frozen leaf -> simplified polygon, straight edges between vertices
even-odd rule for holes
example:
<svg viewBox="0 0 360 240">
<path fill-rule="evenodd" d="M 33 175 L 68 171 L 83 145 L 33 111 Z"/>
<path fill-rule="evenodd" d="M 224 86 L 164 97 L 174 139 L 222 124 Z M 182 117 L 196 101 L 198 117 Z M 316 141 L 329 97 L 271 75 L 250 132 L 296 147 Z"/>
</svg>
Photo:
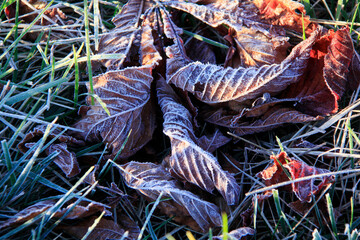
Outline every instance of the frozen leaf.
<svg viewBox="0 0 360 240">
<path fill-rule="evenodd" d="M 64 30 L 51 30 L 51 35 L 50 37 L 52 40 L 57 39 L 62 39 L 65 37 L 70 38 L 77 37 L 77 34 L 75 34 L 75 31 L 66 31 L 72 26 L 70 25 L 74 23 L 73 20 L 67 20 L 67 16 L 65 14 L 61 9 L 57 8 L 53 8 L 45 11 L 41 18 L 34 24 L 42 26 L 57 26 L 61 25 L 66 26 Z M 32 23 L 39 14 L 38 10 L 40 11 L 45 8 L 48 4 L 48 2 L 44 0 L 19 0 L 19 11 L 18 15 L 19 17 L 19 21 L 22 21 L 24 23 Z M 5 13 L 8 19 L 15 19 L 16 7 L 16 3 L 14 3 L 5 8 Z M 35 41 L 39 34 L 40 33 L 36 32 L 31 32 L 25 35 L 25 37 Z M 43 35 L 42 40 L 46 40 L 48 38 L 49 30 L 44 30 L 47 32 Z"/>
<path fill-rule="evenodd" d="M 69 146 L 72 147 L 76 147 L 83 146 L 86 144 L 81 140 L 77 139 L 64 133 L 63 133 L 58 129 L 52 129 L 52 130 L 49 134 L 47 139 L 50 140 L 56 139 L 55 143 L 64 143 Z M 32 131 L 25 135 L 25 136 L 22 141 L 18 144 L 18 148 L 23 152 L 26 152 L 29 148 L 24 145 L 27 143 L 36 142 L 42 138 L 45 132 L 46 126 L 47 125 L 37 125 Z"/>
<path fill-rule="evenodd" d="M 247 121 L 241 122 L 241 120 L 235 128 L 234 128 L 233 132 L 238 135 L 244 135 L 256 133 L 270 130 L 278 127 L 284 124 L 289 123 L 293 124 L 298 123 L 303 123 L 313 121 L 321 120 L 323 117 L 315 117 L 302 113 L 291 108 L 281 108 L 273 107 L 258 119 L 256 119 L 251 122 L 245 122 Z"/>
<path fill-rule="evenodd" d="M 347 79 L 348 71 L 354 52 L 352 41 L 347 28 L 343 28 L 335 32 L 331 30 L 328 33 L 317 40 L 310 53 L 310 59 L 305 72 L 300 81 L 289 86 L 283 94 L 283 97 L 288 98 L 296 98 L 300 99 L 295 108 L 307 114 L 318 115 L 329 115 L 338 111 L 338 101 L 345 91 L 349 83 Z"/>
<path fill-rule="evenodd" d="M 229 240 L 237 240 L 246 239 L 247 236 L 251 236 L 255 234 L 255 230 L 251 228 L 247 227 L 243 227 L 230 231 L 227 235 Z M 223 235 L 215 237 L 212 239 L 217 239 L 219 240 L 223 239 Z"/>
<path fill-rule="evenodd" d="M 216 132 L 209 136 L 204 135 L 199 138 L 197 142 L 201 148 L 208 152 L 213 152 L 218 148 L 224 145 L 230 141 L 231 139 L 225 136 L 217 129 L 216 128 Z"/>
<path fill-rule="evenodd" d="M 284 124 L 289 123 L 293 124 L 296 123 L 303 123 L 312 121 L 321 120 L 323 117 L 315 117 L 302 113 L 291 108 L 282 107 L 276 106 L 270 108 L 259 117 L 249 117 L 245 118 L 246 113 L 234 114 L 230 114 L 226 111 L 222 109 L 216 111 L 206 118 L 206 121 L 218 125 L 230 128 L 235 134 L 239 135 L 247 135 L 270 130 L 278 127 Z"/>
<path fill-rule="evenodd" d="M 74 204 L 69 204 L 68 206 L 61 208 L 54 212 L 53 217 L 59 218 L 63 217 L 67 212 L 65 219 L 78 219 L 93 215 L 93 214 L 104 211 L 107 213 L 104 215 L 111 215 L 111 213 L 107 210 L 107 206 L 97 202 L 93 202 L 83 201 L 78 204 L 74 206 Z M 37 203 L 22 210 L 18 213 L 0 225 L 0 229 L 17 226 L 43 213 L 51 208 L 56 204 L 56 200 L 46 200 Z M 73 208 L 68 214 L 67 211 L 71 208 Z"/>
<path fill-rule="evenodd" d="M 176 71 L 172 68 L 170 73 L 168 72 L 168 77 L 167 81 L 172 84 L 195 95 L 200 100 L 206 103 L 213 103 L 226 102 L 231 100 L 235 100 L 239 102 L 249 99 L 254 99 L 260 96 L 265 92 L 272 94 L 279 93 L 292 83 L 297 82 L 304 73 L 310 56 L 310 51 L 319 33 L 317 30 L 310 37 L 294 47 L 291 53 L 281 64 L 265 65 L 259 68 L 254 67 L 244 68 L 240 67 L 236 69 L 230 68 L 224 68 L 220 66 L 209 64 L 203 64 L 198 62 L 194 62 L 187 65 L 179 67 Z M 170 46 L 167 50 L 170 58 L 174 56 L 174 61 L 181 56 L 176 55 L 176 52 L 171 55 L 172 51 L 176 51 L 177 47 L 173 50 Z"/>
<path fill-rule="evenodd" d="M 216 56 L 210 45 L 203 41 L 198 40 L 194 38 L 189 42 L 189 43 L 185 45 L 187 56 L 194 61 L 199 61 L 203 63 L 207 63 L 216 64 Z"/>
<path fill-rule="evenodd" d="M 299 160 L 294 159 L 290 159 L 285 152 L 281 152 L 279 155 L 270 157 L 274 162 L 273 164 L 261 172 L 256 175 L 262 178 L 267 186 L 271 186 L 271 185 L 304 177 L 327 173 L 331 173 L 328 170 L 309 166 L 305 163 Z M 291 183 L 291 187 L 290 190 L 292 190 L 300 201 L 305 202 L 311 202 L 312 196 L 319 192 L 323 188 L 332 183 L 334 179 L 334 175 L 329 175 L 327 176 L 311 178 L 310 180 L 305 180 L 297 182 Z M 320 180 L 319 184 L 314 180 Z"/>
<path fill-rule="evenodd" d="M 167 83 L 163 80 L 158 80 L 157 92 L 159 101 L 164 117 L 164 128 L 163 132 L 170 138 L 172 151 L 168 163 L 174 173 L 179 177 L 189 182 L 193 183 L 206 190 L 211 192 L 216 188 L 223 196 L 229 205 L 236 204 L 239 200 L 240 188 L 233 176 L 222 169 L 217 160 L 213 155 L 199 146 L 198 141 L 194 133 L 193 125 L 191 121 L 191 115 L 187 109 L 180 104 L 175 93 Z"/>
<path fill-rule="evenodd" d="M 304 9 L 304 6 L 298 2 L 287 0 L 254 0 L 253 2 L 259 10 L 262 19 L 266 22 L 273 25 L 278 26 L 284 27 L 285 29 L 297 31 L 298 33 L 302 33 L 304 29 L 306 33 L 310 33 L 317 24 L 312 24 Z"/>
<path fill-rule="evenodd" d="M 192 193 L 185 190 L 182 190 L 177 182 L 161 165 L 157 165 L 153 163 L 147 163 L 131 162 L 124 165 L 124 169 L 121 171 L 128 186 L 137 190 L 146 196 L 155 201 L 162 191 L 164 197 L 170 197 L 178 204 L 186 208 L 188 212 L 197 223 L 202 230 L 208 230 L 209 227 L 220 226 L 221 224 L 221 216 L 218 207 L 211 203 L 202 200 Z"/>
<path fill-rule="evenodd" d="M 75 155 L 73 152 L 69 151 L 68 147 L 79 147 L 84 146 L 84 142 L 73 137 L 69 136 L 57 129 L 54 129 L 49 135 L 47 141 L 51 140 L 56 139 L 54 143 L 53 143 L 45 149 L 45 154 L 49 155 L 54 152 L 58 152 L 58 155 L 54 159 L 54 163 L 65 173 L 67 177 L 72 177 L 80 173 L 80 169 Z M 39 125 L 26 135 L 24 139 L 18 144 L 18 148 L 24 153 L 30 149 L 35 143 L 43 137 L 46 127 L 45 125 Z"/>
<path fill-rule="evenodd" d="M 125 141 L 127 141 L 124 148 L 119 156 L 121 158 L 125 158 L 131 156 L 144 146 L 151 138 L 154 128 L 154 115 L 150 100 L 150 87 L 153 79 L 151 75 L 152 71 L 151 67 L 130 67 L 123 70 L 115 71 L 109 71 L 104 74 L 98 76 L 93 79 L 94 89 L 94 93 L 105 103 L 107 108 L 110 112 L 110 117 L 105 111 L 103 107 L 97 102 L 93 105 L 89 107 L 85 107 L 86 113 L 81 120 L 76 123 L 74 127 L 85 131 L 81 133 L 75 133 L 78 137 L 90 142 L 101 142 L 108 143 L 113 156 L 118 153 Z M 86 102 L 90 105 L 91 99 L 89 96 Z"/>
<path fill-rule="evenodd" d="M 129 225 L 120 225 L 114 221 L 102 218 L 86 239 L 89 240 L 95 240 L 118 239 L 124 239 L 122 238 L 127 231 L 128 237 L 124 238 L 126 240 L 137 239 L 140 230 L 134 222 L 129 219 L 128 223 Z M 97 218 L 98 217 L 94 216 L 90 218 L 82 221 L 74 225 L 64 225 L 59 228 L 74 237 L 81 239 L 84 237 L 88 230 L 94 223 Z M 126 218 L 128 219 L 126 215 L 122 215 L 117 217 L 122 219 Z"/>
<path fill-rule="evenodd" d="M 159 62 L 162 58 L 157 50 L 154 45 L 153 32 L 152 28 L 150 26 L 150 22 L 151 18 L 150 17 L 153 12 L 149 12 L 147 16 L 149 16 L 144 20 L 143 25 L 143 27 L 141 37 L 141 54 L 142 64 L 143 66 L 147 65 L 150 66 L 154 68 L 155 66 L 159 64 Z"/>
<path fill-rule="evenodd" d="M 280 28 L 275 28 L 261 18 L 261 14 L 256 6 L 252 2 L 246 1 L 240 3 L 237 1 L 205 1 L 204 5 L 180 1 L 163 1 L 171 7 L 188 13 L 209 25 L 215 28 L 219 28 L 223 25 L 229 26 L 233 31 L 232 35 L 238 45 L 240 51 L 239 52 L 243 67 L 254 66 L 260 66 L 264 64 L 270 64 L 280 62 L 285 56 L 288 45 L 284 30 Z"/>
<path fill-rule="evenodd" d="M 116 28 L 105 34 L 101 39 L 99 45 L 99 49 L 98 54 L 124 54 L 124 57 L 117 59 L 108 59 L 102 60 L 103 65 L 109 70 L 121 69 L 125 60 L 130 57 L 129 55 L 132 47 L 135 44 L 139 45 L 141 31 L 140 30 L 140 18 L 145 9 L 144 10 L 146 0 L 129 0 L 126 5 L 124 5 L 120 13 L 116 15 L 113 19 L 113 23 L 115 24 Z"/>
<path fill-rule="evenodd" d="M 54 152 L 57 152 L 58 154 L 54 160 L 54 162 L 66 175 L 68 178 L 75 176 L 80 173 L 80 170 L 75 154 L 67 149 L 67 145 L 65 143 L 61 143 L 59 144 L 53 144 L 48 147 L 45 151 L 48 155 Z"/>
</svg>

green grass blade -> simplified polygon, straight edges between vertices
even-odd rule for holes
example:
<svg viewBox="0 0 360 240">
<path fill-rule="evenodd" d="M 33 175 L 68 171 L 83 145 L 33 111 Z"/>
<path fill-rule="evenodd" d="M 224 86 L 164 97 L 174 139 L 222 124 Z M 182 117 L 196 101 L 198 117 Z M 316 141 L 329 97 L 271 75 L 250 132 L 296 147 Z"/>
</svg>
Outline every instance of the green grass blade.
<svg viewBox="0 0 360 240">
<path fill-rule="evenodd" d="M 10 171 L 13 169 L 13 165 L 12 163 L 10 154 L 6 139 L 5 141 L 4 139 L 3 141 L 1 141 L 2 150 L 3 150 L 5 164 L 9 172 Z M 16 178 L 14 174 L 12 174 L 11 173 L 10 178 L 11 185 L 14 185 L 16 181 Z"/>
<path fill-rule="evenodd" d="M 90 89 L 90 93 L 93 94 L 94 94 L 93 85 L 92 68 L 91 63 L 91 52 L 90 47 L 89 28 L 88 5 L 88 1 L 86 0 L 84 0 L 84 12 L 85 30 L 85 35 L 86 39 L 85 44 L 86 50 L 88 74 Z M 95 103 L 94 99 L 95 98 L 91 97 L 91 105 L 94 105 Z"/>
</svg>

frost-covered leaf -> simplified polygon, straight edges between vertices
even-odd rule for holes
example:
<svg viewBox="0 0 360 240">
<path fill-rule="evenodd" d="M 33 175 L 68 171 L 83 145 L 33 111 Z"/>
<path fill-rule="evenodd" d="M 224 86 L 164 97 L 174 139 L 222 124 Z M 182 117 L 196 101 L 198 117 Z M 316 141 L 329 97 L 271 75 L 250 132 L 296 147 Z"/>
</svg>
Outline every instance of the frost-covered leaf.
<svg viewBox="0 0 360 240">
<path fill-rule="evenodd" d="M 247 236 L 251 236 L 255 234 L 255 230 L 251 228 L 247 227 L 243 227 L 230 231 L 227 235 L 229 240 L 237 240 L 246 239 Z M 223 235 L 215 237 L 213 239 L 221 240 L 223 239 Z"/>
<path fill-rule="evenodd" d="M 74 206 L 74 203 L 68 205 L 55 211 L 52 216 L 56 218 L 62 218 L 66 213 L 65 219 L 78 219 L 93 215 L 94 213 L 105 211 L 107 216 L 111 215 L 111 212 L 108 211 L 106 205 L 93 201 L 92 202 L 86 201 L 82 201 Z M 17 226 L 37 216 L 53 207 L 57 202 L 54 200 L 46 200 L 37 203 L 26 208 L 22 210 L 15 215 L 4 222 L 0 225 L 0 229 Z M 67 211 L 72 208 L 72 210 L 67 213 Z"/>
<path fill-rule="evenodd" d="M 147 13 L 147 16 L 143 22 L 142 26 L 141 43 L 140 51 L 142 63 L 140 63 L 144 66 L 147 65 L 152 67 L 154 68 L 157 64 L 158 66 L 159 62 L 162 58 L 156 48 L 155 48 L 153 35 L 153 29 L 150 27 L 152 23 L 153 24 L 155 12 L 154 9 L 149 9 L 152 10 Z"/>
<path fill-rule="evenodd" d="M 352 60 L 354 52 L 352 41 L 347 28 L 342 28 L 335 32 L 330 30 L 328 34 L 322 36 L 317 40 L 312 49 L 310 55 L 311 56 L 305 72 L 300 81 L 294 84 L 290 85 L 288 89 L 283 93 L 283 97 L 288 98 L 297 98 L 301 100 L 296 104 L 296 109 L 308 114 L 317 115 L 329 115 L 338 111 L 338 101 L 345 91 L 347 86 L 352 84 L 347 81 L 347 78 L 350 64 Z"/>
<path fill-rule="evenodd" d="M 188 212 L 197 223 L 201 229 L 206 231 L 209 227 L 220 226 L 221 224 L 221 216 L 218 207 L 211 203 L 202 200 L 194 194 L 188 191 L 181 189 L 177 181 L 173 179 L 169 172 L 164 169 L 161 165 L 150 163 L 130 162 L 130 163 L 123 165 L 122 173 L 128 186 L 137 190 L 146 196 L 153 200 L 156 200 L 162 191 L 164 197 L 170 197 L 178 204 L 186 208 Z"/>
<path fill-rule="evenodd" d="M 309 18 L 306 14 L 304 7 L 301 3 L 293 1 L 287 0 L 254 0 L 253 3 L 259 10 L 262 19 L 266 22 L 273 25 L 283 27 L 288 30 L 293 30 L 301 34 L 304 30 L 308 33 L 312 32 L 317 25 L 312 23 Z"/>
<path fill-rule="evenodd" d="M 197 142 L 199 146 L 203 149 L 208 152 L 213 152 L 218 148 L 224 145 L 230 141 L 231 139 L 225 136 L 217 129 L 216 129 L 215 133 L 214 133 L 211 135 L 204 135 L 199 138 Z"/>
<path fill-rule="evenodd" d="M 284 29 L 302 30 L 302 17 L 306 28 L 309 23 L 309 18 L 298 13 L 295 11 L 300 11 L 304 13 L 303 6 L 300 4 L 289 0 L 283 1 L 240 1 L 242 2 L 225 0 L 219 1 L 201 1 L 201 4 L 181 1 L 174 1 L 164 0 L 165 4 L 171 7 L 188 13 L 216 29 L 224 25 L 228 26 L 234 31 L 231 35 L 234 39 L 238 48 L 241 61 L 241 66 L 245 67 L 254 66 L 260 66 L 267 64 L 279 63 L 286 57 L 286 51 L 289 46 Z"/>
<path fill-rule="evenodd" d="M 98 54 L 124 54 L 124 57 L 117 59 L 108 59 L 102 60 L 102 64 L 109 70 L 114 70 L 121 69 L 125 60 L 129 57 L 130 51 L 134 44 L 139 48 L 141 31 L 139 27 L 140 27 L 141 15 L 144 12 L 147 0 L 129 0 L 126 5 L 124 5 L 120 13 L 113 18 L 113 22 L 116 27 L 101 37 L 100 41 Z"/>
<path fill-rule="evenodd" d="M 157 85 L 158 100 L 162 110 L 164 118 L 164 128 L 163 132 L 170 138 L 171 144 L 171 155 L 168 159 L 168 163 L 174 173 L 179 177 L 189 182 L 193 183 L 206 190 L 211 192 L 216 188 L 223 196 L 229 205 L 236 204 L 239 200 L 240 189 L 234 177 L 226 171 L 222 170 L 216 158 L 210 153 L 199 146 L 197 138 L 194 133 L 193 125 L 191 121 L 191 115 L 187 109 L 180 104 L 175 93 L 167 83 L 163 80 L 158 80 Z"/>
<path fill-rule="evenodd" d="M 116 155 L 126 140 L 126 144 L 119 157 L 124 158 L 131 156 L 141 148 L 151 139 L 154 128 L 154 115 L 150 100 L 150 86 L 153 79 L 151 75 L 152 71 L 151 67 L 130 67 L 123 70 L 115 71 L 109 71 L 104 74 L 98 76 L 93 79 L 94 88 L 94 92 L 106 105 L 110 113 L 110 117 L 105 111 L 101 105 L 97 102 L 93 105 L 89 107 L 83 107 L 79 111 L 85 110 L 86 112 L 80 121 L 73 126 L 84 131 L 81 133 L 75 133 L 78 137 L 90 142 L 101 142 L 108 143 L 111 150 L 112 155 Z M 86 102 L 90 105 L 91 100 L 89 96 Z"/>
<path fill-rule="evenodd" d="M 97 224 L 90 234 L 86 239 L 91 240 L 97 240 L 118 239 L 122 239 L 126 231 L 128 235 L 124 240 L 138 239 L 137 238 L 140 231 L 139 227 L 131 220 L 125 215 L 120 215 L 117 219 L 128 219 L 128 224 L 124 224 L 126 225 L 116 223 L 115 221 L 102 218 Z M 97 219 L 96 215 L 90 218 L 73 225 L 62 225 L 59 229 L 66 232 L 72 236 L 77 238 L 82 239 L 88 231 L 88 229 L 95 223 L 93 222 Z"/>
<path fill-rule="evenodd" d="M 54 162 L 66 175 L 68 178 L 75 176 L 80 173 L 80 168 L 77 161 L 75 154 L 67 149 L 67 145 L 65 143 L 62 143 L 58 144 L 53 144 L 48 147 L 45 151 L 48 155 L 54 152 L 57 152 L 58 154 L 54 160 Z"/>
<path fill-rule="evenodd" d="M 198 40 L 194 38 L 191 41 L 185 45 L 187 56 L 194 61 L 199 61 L 203 63 L 207 63 L 216 64 L 216 56 L 210 45 L 203 41 Z"/>
<path fill-rule="evenodd" d="M 291 108 L 278 107 L 271 108 L 258 118 L 246 118 L 241 120 L 239 115 L 228 115 L 224 112 L 220 110 L 214 113 L 207 118 L 207 121 L 217 125 L 228 127 L 237 135 L 246 135 L 266 131 L 273 129 L 287 123 L 303 123 L 322 119 L 322 117 L 314 117 L 300 112 Z"/>
<path fill-rule="evenodd" d="M 172 84 L 195 95 L 200 100 L 207 103 L 213 103 L 226 102 L 231 100 L 235 100 L 240 102 L 249 99 L 254 99 L 260 96 L 265 92 L 272 94 L 279 93 L 292 83 L 297 82 L 304 73 L 310 56 L 311 49 L 319 33 L 317 30 L 310 37 L 294 47 L 291 53 L 281 64 L 265 65 L 259 68 L 255 67 L 244 68 L 240 67 L 235 69 L 229 67 L 225 68 L 220 66 L 195 62 L 182 66 L 175 70 L 173 68 L 169 69 L 167 74 L 168 78 L 167 81 Z M 176 50 L 183 47 L 174 46 L 167 49 L 167 53 L 170 58 L 173 58 L 172 63 L 180 57 L 179 61 L 183 61 Z"/>
<path fill-rule="evenodd" d="M 68 149 L 68 147 L 82 147 L 85 143 L 81 140 L 77 139 L 66 134 L 55 128 L 49 135 L 47 141 L 56 139 L 54 143 L 50 144 L 45 150 L 45 152 L 48 156 L 54 152 L 58 152 L 58 155 L 54 159 L 54 163 L 65 173 L 67 177 L 72 177 L 80 173 L 80 169 L 75 154 Z M 39 125 L 26 135 L 22 141 L 18 144 L 18 148 L 24 153 L 30 149 L 35 143 L 43 137 L 46 127 L 45 125 Z"/>
<path fill-rule="evenodd" d="M 299 178 L 321 174 L 330 173 L 329 170 L 313 167 L 308 165 L 302 161 L 295 159 L 290 159 L 285 152 L 281 152 L 279 155 L 270 157 L 274 162 L 273 164 L 261 172 L 256 175 L 266 181 L 264 183 L 268 186 L 286 181 L 295 180 Z M 305 180 L 297 182 L 291 183 L 291 187 L 289 190 L 293 191 L 299 200 L 303 202 L 311 202 L 312 198 L 312 195 L 314 195 L 320 191 L 325 187 L 333 182 L 335 176 L 331 175 L 327 175 L 329 176 L 316 177 L 309 180 Z M 316 182 L 316 180 L 320 180 L 320 182 Z"/>
<path fill-rule="evenodd" d="M 68 30 L 74 22 L 73 20 L 69 20 L 64 12 L 59 8 L 57 7 L 46 10 L 42 16 L 34 25 L 48 26 L 46 31 L 44 28 L 45 33 L 40 40 L 46 41 L 50 35 L 50 39 L 52 40 L 68 38 L 72 38 L 78 36 L 74 31 L 68 31 Z M 44 0 L 19 0 L 19 8 L 18 17 L 21 22 L 25 24 L 30 24 L 39 15 L 39 11 L 43 9 L 48 5 L 48 1 Z M 13 3 L 4 9 L 5 14 L 8 19 L 15 19 L 16 13 L 16 3 Z M 31 31 L 24 37 L 34 41 L 35 41 L 39 35 L 39 31 Z M 56 25 L 57 29 L 52 29 L 51 32 L 47 30 Z M 64 26 L 62 30 L 57 26 Z M 69 25 L 69 27 L 66 26 Z"/>
</svg>

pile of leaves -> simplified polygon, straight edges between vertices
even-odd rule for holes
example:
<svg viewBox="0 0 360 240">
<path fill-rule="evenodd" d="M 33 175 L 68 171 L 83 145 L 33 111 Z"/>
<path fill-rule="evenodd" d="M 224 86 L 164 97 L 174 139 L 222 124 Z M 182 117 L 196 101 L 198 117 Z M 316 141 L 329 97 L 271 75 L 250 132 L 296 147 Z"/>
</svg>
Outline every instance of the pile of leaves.
<svg viewBox="0 0 360 240">
<path fill-rule="evenodd" d="M 98 185 L 97 176 L 110 163 L 118 169 L 127 187 L 133 189 L 150 201 L 155 201 L 158 210 L 180 224 L 184 224 L 200 232 L 208 232 L 210 228 L 221 227 L 223 223 L 221 213 L 230 212 L 245 198 L 242 187 L 244 179 L 238 179 L 239 162 L 226 155 L 217 155 L 215 150 L 238 144 L 226 132 L 239 137 L 264 132 L 283 126 L 319 121 L 339 111 L 339 103 L 347 91 L 356 89 L 359 84 L 359 56 L 354 50 L 353 43 L 347 26 L 333 30 L 329 30 L 309 20 L 302 4 L 288 0 L 194 0 L 190 1 L 150 0 L 130 0 L 113 19 L 114 28 L 100 38 L 97 53 L 103 57 L 87 66 L 96 77 L 88 76 L 86 105 L 79 107 L 80 119 L 73 124 L 71 130 L 65 132 L 49 125 L 39 125 L 24 137 L 17 147 L 24 153 L 35 154 L 41 140 L 45 146 L 45 155 L 56 154 L 54 161 L 67 177 L 71 178 L 86 170 L 86 165 L 78 162 L 74 149 L 99 143 L 106 144 L 107 150 L 95 167 L 90 169 L 84 181 L 94 188 L 107 189 L 116 195 L 106 204 L 79 198 L 76 204 L 47 200 L 28 207 L 0 225 L 0 229 L 8 229 L 51 210 L 52 217 L 71 220 L 87 218 L 74 226 L 60 225 L 57 230 L 63 230 L 77 237 L 83 237 L 92 224 L 97 221 L 97 226 L 91 234 L 92 238 L 120 238 L 126 230 L 130 232 L 128 238 L 135 239 L 143 234 L 136 218 L 131 219 L 122 212 L 117 222 L 110 210 L 120 201 L 137 203 L 136 194 L 128 196 L 114 183 L 107 187 Z M 243 211 L 241 225 L 236 226 L 229 235 L 236 239 L 255 234 L 252 223 L 257 211 L 256 207 L 274 194 L 273 188 L 294 194 L 295 198 L 289 205 L 290 209 L 301 214 L 313 214 L 313 200 L 317 201 L 320 210 L 326 209 L 326 202 L 321 199 L 334 181 L 334 177 L 329 170 L 311 166 L 297 158 L 291 158 L 283 151 L 277 155 L 271 155 L 271 165 L 256 175 L 269 188 L 254 196 L 251 205 Z M 184 28 L 192 22 L 198 22 L 198 33 L 210 41 L 203 41 L 186 37 Z M 54 9 L 44 13 L 53 20 L 66 19 L 65 13 Z M 215 35 L 223 40 L 222 50 L 210 44 Z M 6 14 L 12 19 L 13 6 L 6 8 Z M 171 142 L 156 146 L 160 139 L 167 139 Z M 22 8 L 26 15 L 33 10 Z M 49 25 L 45 20 L 37 24 Z M 25 21 L 32 22 L 36 15 Z"/>
</svg>

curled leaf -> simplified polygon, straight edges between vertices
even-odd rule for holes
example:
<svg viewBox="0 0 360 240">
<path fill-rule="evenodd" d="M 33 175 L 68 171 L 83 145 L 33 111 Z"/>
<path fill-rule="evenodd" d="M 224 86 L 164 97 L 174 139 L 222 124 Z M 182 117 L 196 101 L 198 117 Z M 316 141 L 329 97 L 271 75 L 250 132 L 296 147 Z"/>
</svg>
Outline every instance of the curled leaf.
<svg viewBox="0 0 360 240">
<path fill-rule="evenodd" d="M 240 189 L 233 176 L 227 172 L 222 170 L 217 160 L 213 155 L 206 151 L 198 145 L 198 140 L 194 134 L 193 125 L 191 121 L 191 116 L 188 110 L 181 105 L 177 99 L 177 97 L 169 85 L 163 80 L 158 80 L 158 84 L 157 89 L 159 102 L 164 116 L 163 131 L 170 139 L 172 147 L 171 155 L 168 162 L 175 174 L 179 177 L 197 185 L 202 188 L 210 192 L 215 188 L 219 191 L 226 200 L 229 205 L 236 204 L 239 200 Z"/>
<path fill-rule="evenodd" d="M 73 152 L 69 151 L 68 147 L 79 147 L 84 146 L 85 143 L 83 141 L 70 136 L 64 133 L 61 133 L 59 129 L 55 129 L 48 135 L 48 141 L 51 140 L 56 139 L 54 143 L 50 144 L 45 150 L 45 154 L 49 155 L 54 152 L 57 152 L 58 154 L 54 159 L 54 163 L 65 173 L 67 177 L 71 177 L 75 176 L 80 173 L 80 168 L 75 155 Z M 43 137 L 46 127 L 45 125 L 39 125 L 26 135 L 24 139 L 18 144 L 18 148 L 24 153 L 30 149 L 37 141 Z"/>
<path fill-rule="evenodd" d="M 186 209 L 191 216 L 197 223 L 202 230 L 208 230 L 209 227 L 220 226 L 221 224 L 221 216 L 218 207 L 211 203 L 202 200 L 192 193 L 180 188 L 176 180 L 172 178 L 170 174 L 160 165 L 157 165 L 153 163 L 147 163 L 131 162 L 123 166 L 122 173 L 128 186 L 137 190 L 154 201 L 162 191 L 164 197 L 170 197 L 178 204 L 186 208 Z"/>
<path fill-rule="evenodd" d="M 330 171 L 323 169 L 309 166 L 305 163 L 301 161 L 294 159 L 290 159 L 285 152 L 281 152 L 279 155 L 270 157 L 274 162 L 273 164 L 261 172 L 256 175 L 264 180 L 267 187 L 277 183 L 293 180 L 304 177 L 327 173 L 330 173 Z M 317 177 L 306 180 L 291 183 L 291 189 L 295 194 L 300 201 L 305 202 L 311 202 L 312 196 L 319 192 L 323 188 L 332 183 L 334 179 L 334 175 L 329 175 L 327 176 Z M 320 180 L 320 182 L 316 183 L 316 179 Z"/>
<path fill-rule="evenodd" d="M 335 32 L 330 30 L 328 34 L 320 37 L 316 42 L 310 53 L 310 59 L 305 72 L 300 81 L 289 86 L 288 89 L 282 94 L 286 98 L 296 98 L 300 99 L 295 108 L 307 114 L 318 115 L 327 115 L 338 112 L 338 101 L 345 91 L 347 86 L 352 84 L 347 81 L 347 77 L 349 70 L 349 68 L 354 52 L 352 41 L 347 28 L 342 28 Z"/>
</svg>

